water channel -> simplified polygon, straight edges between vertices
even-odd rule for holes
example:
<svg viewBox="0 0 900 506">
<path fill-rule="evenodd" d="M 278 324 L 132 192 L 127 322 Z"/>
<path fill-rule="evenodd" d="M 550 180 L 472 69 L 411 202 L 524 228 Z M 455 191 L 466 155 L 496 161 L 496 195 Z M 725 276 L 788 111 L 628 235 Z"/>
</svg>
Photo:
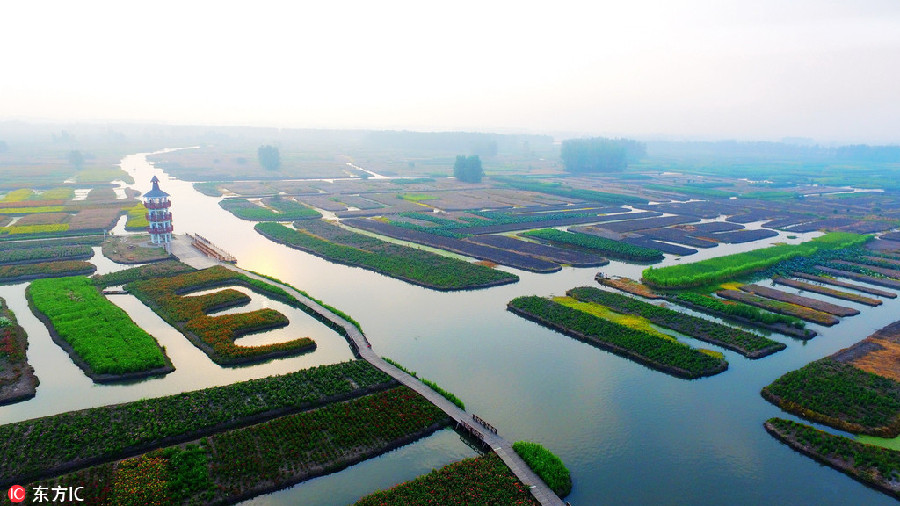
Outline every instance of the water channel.
<svg viewBox="0 0 900 506">
<path fill-rule="evenodd" d="M 691 381 L 673 378 L 544 328 L 506 312 L 506 302 L 519 295 L 561 295 L 572 286 L 593 285 L 597 268 L 566 268 L 552 275 L 515 271 L 522 280 L 511 285 L 469 292 L 444 293 L 421 288 L 362 269 L 339 265 L 268 241 L 253 230 L 253 223 L 237 219 L 216 205 L 219 199 L 201 195 L 187 182 L 172 178 L 148 163 L 144 154 L 124 158 L 121 166 L 135 178 L 133 188 L 144 192 L 155 174 L 171 197 L 176 233 L 199 233 L 238 258 L 238 266 L 279 278 L 350 314 L 359 321 L 377 353 L 397 361 L 458 395 L 470 410 L 494 425 L 506 439 L 539 441 L 562 458 L 572 472 L 575 487 L 567 500 L 576 505 L 617 504 L 895 504 L 893 500 L 780 444 L 763 430 L 762 423 L 771 416 L 791 417 L 761 398 L 758 391 L 784 373 L 852 344 L 898 318 L 900 300 L 888 300 L 879 308 L 858 307 L 863 313 L 830 328 L 811 325 L 821 334 L 807 343 L 778 335 L 772 337 L 789 345 L 786 350 L 756 361 L 725 350 L 730 370 L 713 377 Z M 116 386 L 93 384 L 52 341 L 24 302 L 25 284 L 0 287 L 0 291 L 30 335 L 28 357 L 42 383 L 34 400 L 0 408 L 0 424 L 76 409 L 158 396 L 271 375 L 352 358 L 342 337 L 322 326 L 311 325 L 280 307 L 298 325 L 295 332 L 315 338 L 318 348 L 309 354 L 236 369 L 219 367 L 131 295 L 109 296 L 164 345 L 177 370 L 163 378 Z M 475 453 L 451 431 L 441 431 L 430 437 L 351 468 L 249 501 L 259 505 L 279 504 L 340 505 Z M 746 250 L 777 241 L 795 242 L 812 237 L 801 233 L 791 239 L 781 236 L 745 245 L 722 245 L 681 260 L 668 255 L 663 265 Z M 606 274 L 639 277 L 643 266 L 614 262 L 599 269 Z M 94 259 L 102 272 L 122 268 L 100 256 Z"/>
</svg>

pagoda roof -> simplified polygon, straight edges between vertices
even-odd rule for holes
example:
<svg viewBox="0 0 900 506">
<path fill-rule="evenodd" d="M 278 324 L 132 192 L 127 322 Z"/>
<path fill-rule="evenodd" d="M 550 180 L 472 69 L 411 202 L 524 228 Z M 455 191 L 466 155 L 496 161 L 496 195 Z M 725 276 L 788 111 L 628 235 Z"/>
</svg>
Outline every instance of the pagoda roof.
<svg viewBox="0 0 900 506">
<path fill-rule="evenodd" d="M 155 176 L 150 180 L 153 186 L 151 190 L 143 195 L 144 198 L 160 198 L 169 197 L 169 194 L 163 191 L 159 187 L 159 179 Z"/>
</svg>

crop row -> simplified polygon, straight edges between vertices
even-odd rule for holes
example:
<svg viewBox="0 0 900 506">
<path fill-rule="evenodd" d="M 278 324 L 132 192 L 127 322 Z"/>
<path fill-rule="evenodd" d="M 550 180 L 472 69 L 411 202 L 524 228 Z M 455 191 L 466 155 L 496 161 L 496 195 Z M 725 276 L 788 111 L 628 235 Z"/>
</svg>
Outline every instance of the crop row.
<svg viewBox="0 0 900 506">
<path fill-rule="evenodd" d="M 779 278 L 773 278 L 773 283 L 792 287 L 801 290 L 826 295 L 834 298 L 853 301 L 862 304 L 870 306 L 878 306 L 882 304 L 880 300 L 860 295 L 810 283 L 789 278 Z"/>
<path fill-rule="evenodd" d="M 535 505 L 539 504 L 531 495 L 527 487 L 523 485 L 496 454 L 491 453 L 484 456 L 462 460 L 436 470 L 405 483 L 400 484 L 390 489 L 376 492 L 360 499 L 354 506 L 404 506 L 416 504 L 438 504 L 446 506 L 465 506 L 477 504 L 518 505 Z"/>
<path fill-rule="evenodd" d="M 538 443 L 519 441 L 512 445 L 513 449 L 538 476 L 561 498 L 567 496 L 571 491 L 572 483 L 570 473 L 560 458 Z"/>
<path fill-rule="evenodd" d="M 868 372 L 827 357 L 783 375 L 762 390 L 762 396 L 784 409 L 811 420 L 833 426 L 845 431 L 895 438 L 900 432 L 900 382 Z"/>
<path fill-rule="evenodd" d="M 43 262 L 37 263 L 5 265 L 0 265 L 0 282 L 8 282 L 47 277 L 67 276 L 85 274 L 89 274 L 96 270 L 96 266 L 85 261 L 71 260 L 65 261 Z"/>
<path fill-rule="evenodd" d="M 516 230 L 522 230 L 550 225 L 557 226 L 574 225 L 594 222 L 598 220 L 597 212 L 555 212 L 533 213 L 511 213 L 500 211 L 474 211 L 470 213 L 476 217 L 463 218 L 461 222 L 437 217 L 432 214 L 417 212 L 404 212 L 399 215 L 409 218 L 435 223 L 437 225 L 428 227 L 408 222 L 391 222 L 395 226 L 417 230 L 424 232 L 443 236 L 460 238 L 470 235 L 492 234 Z"/>
<path fill-rule="evenodd" d="M 679 292 L 673 298 L 673 302 L 689 303 L 691 307 L 698 307 L 709 312 L 714 315 L 726 318 L 737 317 L 767 325 L 783 324 L 794 328 L 801 329 L 805 328 L 805 323 L 797 317 L 769 312 L 743 303 L 732 301 L 726 301 L 707 295 L 690 292 Z"/>
<path fill-rule="evenodd" d="M 643 271 L 643 281 L 652 286 L 664 288 L 679 288 L 703 286 L 725 281 L 766 269 L 786 260 L 809 255 L 821 250 L 837 250 L 865 243 L 871 237 L 845 233 L 830 233 L 807 242 L 795 245 L 783 244 L 721 257 L 707 259 L 688 264 L 679 264 L 656 269 L 651 267 Z"/>
<path fill-rule="evenodd" d="M 148 264 L 100 275 L 94 275 L 91 279 L 93 284 L 102 287 L 124 285 L 131 282 L 144 279 L 166 277 L 189 272 L 195 271 L 194 268 L 178 261 L 162 261 Z"/>
<path fill-rule="evenodd" d="M 337 397 L 354 397 L 374 388 L 379 389 L 393 382 L 390 377 L 363 361 L 352 361 L 334 365 L 320 366 L 280 376 L 275 376 L 173 395 L 64 413 L 0 426 L 0 437 L 6 444 L 0 446 L 0 484 L 5 486 L 95 462 L 112 460 L 127 452 L 152 449 L 165 442 L 186 441 L 223 428 L 234 427 L 315 406 Z"/>
<path fill-rule="evenodd" d="M 84 245 L 54 245 L 45 247 L 18 249 L 10 249 L 0 250 L 0 264 L 34 262 L 58 259 L 69 258 L 85 259 L 93 256 L 93 251 L 90 246 Z"/>
<path fill-rule="evenodd" d="M 622 260 L 640 262 L 657 262 L 663 259 L 662 253 L 657 250 L 650 249 L 598 236 L 562 231 L 554 229 L 540 229 L 526 232 L 522 235 L 556 243 L 575 246 L 587 249 L 608 257 Z"/>
<path fill-rule="evenodd" d="M 305 352 L 315 347 L 314 341 L 306 336 L 285 342 L 251 347 L 236 345 L 234 340 L 242 335 L 289 324 L 287 318 L 277 311 L 267 308 L 245 313 L 210 316 L 206 313 L 222 303 L 221 297 L 214 294 L 203 296 L 185 296 L 179 294 L 227 284 L 238 284 L 305 310 L 312 311 L 279 287 L 250 278 L 221 266 L 215 266 L 201 271 L 189 272 L 168 277 L 135 281 L 126 285 L 126 289 L 154 310 L 165 320 L 183 331 L 190 340 L 219 364 L 234 364 Z"/>
<path fill-rule="evenodd" d="M 314 210 L 291 200 L 283 199 L 268 199 L 264 202 L 268 208 L 260 206 L 242 198 L 228 198 L 220 201 L 219 205 L 239 218 L 254 221 L 291 221 L 301 219 L 310 219 L 321 218 L 321 214 Z"/>
<path fill-rule="evenodd" d="M 149 452 L 137 457 L 91 467 L 51 480 L 29 484 L 28 488 L 78 485 L 83 486 L 82 499 L 93 505 L 147 505 L 231 503 L 237 499 L 269 491 L 338 469 L 406 442 L 446 422 L 446 415 L 407 387 L 398 387 L 390 390 L 300 413 L 292 414 L 247 427 L 217 433 L 184 447 L 175 446 Z"/>
<path fill-rule="evenodd" d="M 64 232 L 69 230 L 70 226 L 67 222 L 62 224 L 21 225 L 16 225 L 4 227 L 0 227 L 0 234 L 19 235 L 25 235 L 40 234 Z"/>
<path fill-rule="evenodd" d="M 134 323 L 126 312 L 108 300 L 84 277 L 67 277 L 35 280 L 26 290 L 26 295 L 32 308 L 44 315 L 48 328 L 71 347 L 75 354 L 87 367 L 88 374 L 103 374 L 120 375 L 129 373 L 146 372 L 166 367 L 169 363 L 167 357 L 154 338 Z"/>
<path fill-rule="evenodd" d="M 80 245 L 99 246 L 105 239 L 101 236 L 73 236 L 68 238 L 56 239 L 32 240 L 18 242 L 12 241 L 0 243 L 0 251 L 15 250 L 20 250 L 36 248 L 45 248 L 59 246 L 69 246 Z"/>
<path fill-rule="evenodd" d="M 780 441 L 820 462 L 833 467 L 860 481 L 876 488 L 900 500 L 900 492 L 896 485 L 900 480 L 900 452 L 879 446 L 864 444 L 849 438 L 830 434 L 806 425 L 778 418 L 771 418 L 765 424 L 766 430 Z"/>
<path fill-rule="evenodd" d="M 260 424 L 215 435 L 209 438 L 210 452 L 210 474 L 225 496 L 235 497 L 278 488 L 324 471 L 338 469 L 368 455 L 379 453 L 395 443 L 447 422 L 447 415 L 413 390 L 402 386 L 341 403 L 331 404 L 316 410 L 282 417 Z"/>
<path fill-rule="evenodd" d="M 787 302 L 775 300 L 736 290 L 721 290 L 715 293 L 720 297 L 734 301 L 747 304 L 769 311 L 799 318 L 811 322 L 826 326 L 832 326 L 838 323 L 839 319 L 833 315 L 810 308 Z"/>
<path fill-rule="evenodd" d="M 513 251 L 527 255 L 542 258 L 552 262 L 571 265 L 577 267 L 590 267 L 604 265 L 608 263 L 607 259 L 595 254 L 567 249 L 559 248 L 535 242 L 525 241 L 502 235 L 482 235 L 465 239 L 468 241 Z"/>
<path fill-rule="evenodd" d="M 752 358 L 759 358 L 783 349 L 786 345 L 749 332 L 645 302 L 621 294 L 605 291 L 592 287 L 580 287 L 567 291 L 569 296 L 581 301 L 600 304 L 617 312 L 641 316 L 660 326 L 674 330 L 691 337 L 737 351 L 743 355 Z"/>
<path fill-rule="evenodd" d="M 398 239 L 457 253 L 463 255 L 517 268 L 537 272 L 555 272 L 561 270 L 560 265 L 554 263 L 506 250 L 473 243 L 454 238 L 436 235 L 375 220 L 359 219 L 343 220 L 347 225 Z"/>
<path fill-rule="evenodd" d="M 531 181 L 521 178 L 512 177 L 492 176 L 492 180 L 499 182 L 520 190 L 544 193 L 563 197 L 607 204 L 645 204 L 649 201 L 645 199 L 628 195 L 573 188 L 557 183 L 547 183 L 535 181 Z"/>
<path fill-rule="evenodd" d="M 724 371 L 727 367 L 727 363 L 724 359 L 707 354 L 681 343 L 660 338 L 649 333 L 612 322 L 537 296 L 527 296 L 514 299 L 508 303 L 508 309 L 520 315 L 556 330 L 632 359 L 656 369 L 684 378 L 694 378 L 711 375 Z"/>
<path fill-rule="evenodd" d="M 470 289 L 514 282 L 519 278 L 511 274 L 461 260 L 442 256 L 426 251 L 390 243 L 345 230 L 324 222 L 309 222 L 300 230 L 293 230 L 276 223 L 260 223 L 255 227 L 258 232 L 274 241 L 320 256 L 330 261 L 361 267 L 412 283 L 440 290 L 455 290 Z"/>
</svg>

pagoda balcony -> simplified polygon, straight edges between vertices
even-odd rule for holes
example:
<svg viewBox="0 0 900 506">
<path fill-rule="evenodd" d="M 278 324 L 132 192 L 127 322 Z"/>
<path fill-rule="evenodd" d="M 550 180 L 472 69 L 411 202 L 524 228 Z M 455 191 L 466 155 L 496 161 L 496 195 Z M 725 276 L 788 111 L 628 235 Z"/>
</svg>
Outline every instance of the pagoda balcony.
<svg viewBox="0 0 900 506">
<path fill-rule="evenodd" d="M 171 205 L 171 201 L 166 200 L 162 202 L 145 202 L 144 205 L 147 209 L 157 210 L 155 209 L 168 209 Z"/>
<path fill-rule="evenodd" d="M 148 227 L 147 231 L 151 234 L 157 235 L 161 234 L 170 233 L 173 231 L 172 225 L 161 227 Z"/>
<path fill-rule="evenodd" d="M 167 212 L 165 213 L 158 213 L 155 217 L 151 218 L 151 214 L 149 213 L 145 214 L 145 218 L 149 221 L 172 221 L 172 213 Z"/>
</svg>

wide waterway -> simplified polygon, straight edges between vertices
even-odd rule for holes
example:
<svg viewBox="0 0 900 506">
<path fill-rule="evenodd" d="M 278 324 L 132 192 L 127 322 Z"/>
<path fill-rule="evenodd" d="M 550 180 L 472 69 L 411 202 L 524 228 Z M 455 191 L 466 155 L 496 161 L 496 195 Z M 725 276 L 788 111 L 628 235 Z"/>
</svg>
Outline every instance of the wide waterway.
<svg viewBox="0 0 900 506">
<path fill-rule="evenodd" d="M 863 312 L 831 328 L 810 325 L 821 335 L 806 343 L 775 334 L 772 338 L 789 344 L 786 350 L 755 361 L 724 350 L 730 369 L 714 377 L 691 381 L 673 378 L 526 321 L 505 311 L 507 301 L 522 294 L 560 295 L 573 286 L 591 285 L 598 268 L 566 268 L 552 275 L 515 271 L 522 279 L 516 284 L 469 292 L 444 293 L 421 288 L 368 271 L 340 265 L 270 242 L 253 231 L 253 223 L 235 218 L 217 205 L 218 199 L 195 192 L 190 183 L 173 179 L 148 164 L 143 154 L 124 158 L 122 166 L 136 179 L 133 188 L 145 192 L 153 175 L 159 176 L 161 188 L 171 194 L 176 233 L 199 233 L 238 258 L 238 266 L 277 277 L 344 311 L 359 321 L 377 353 L 395 360 L 457 394 L 470 410 L 494 425 L 510 441 L 525 439 L 540 442 L 562 458 L 574 476 L 571 504 L 896 504 L 892 499 L 783 446 L 765 432 L 761 424 L 772 415 L 793 418 L 761 398 L 758 391 L 784 373 L 850 345 L 895 320 L 900 312 L 900 300 L 888 300 L 878 309 L 842 302 Z M 297 332 L 314 338 L 319 348 L 310 354 L 239 368 L 220 368 L 131 295 L 109 296 L 163 344 L 178 370 L 164 377 L 127 385 L 103 386 L 93 384 L 50 339 L 24 303 L 24 284 L 0 287 L 0 291 L 29 333 L 29 359 L 41 381 L 36 399 L 0 408 L 0 424 L 75 409 L 174 393 L 346 360 L 352 356 L 344 339 L 323 326 L 299 325 Z M 256 504 L 346 504 L 365 494 L 474 454 L 452 431 L 442 431 L 426 439 L 332 475 L 252 500 Z M 782 236 L 746 245 L 721 246 L 678 260 L 668 255 L 663 265 L 750 249 L 777 241 L 797 242 L 812 236 L 800 234 L 791 241 Z M 614 262 L 599 269 L 607 275 L 639 277 L 642 266 Z M 120 268 L 102 257 L 93 259 L 103 271 Z"/>
</svg>

